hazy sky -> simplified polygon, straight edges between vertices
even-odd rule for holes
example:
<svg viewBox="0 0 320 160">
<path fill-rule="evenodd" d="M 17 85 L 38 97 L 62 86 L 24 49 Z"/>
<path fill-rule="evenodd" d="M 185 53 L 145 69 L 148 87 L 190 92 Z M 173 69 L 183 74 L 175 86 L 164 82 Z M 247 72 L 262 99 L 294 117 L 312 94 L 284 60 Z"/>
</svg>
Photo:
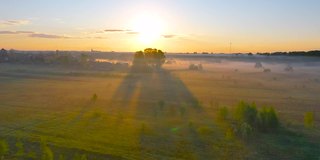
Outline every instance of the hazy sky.
<svg viewBox="0 0 320 160">
<path fill-rule="evenodd" d="M 252 52 L 320 49 L 320 0 L 314 0 L 157 0 L 57 0 L 0 0 L 0 47 L 30 50 L 86 50 L 93 49 L 97 50 L 132 51 L 139 50 L 146 47 L 156 47 L 169 52 L 191 52 L 195 51 L 218 52 L 229 52 L 230 41 L 232 44 L 232 52 Z"/>
</svg>

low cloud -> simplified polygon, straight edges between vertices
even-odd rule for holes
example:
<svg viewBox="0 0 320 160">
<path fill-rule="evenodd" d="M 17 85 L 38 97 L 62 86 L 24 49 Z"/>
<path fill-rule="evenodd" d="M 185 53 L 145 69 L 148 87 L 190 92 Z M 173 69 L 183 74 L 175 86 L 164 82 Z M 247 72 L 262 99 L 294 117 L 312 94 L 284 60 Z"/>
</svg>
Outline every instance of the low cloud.
<svg viewBox="0 0 320 160">
<path fill-rule="evenodd" d="M 28 20 L 0 20 L 0 26 L 17 26 L 30 24 L 30 21 Z"/>
<path fill-rule="evenodd" d="M 78 37 L 73 36 L 57 35 L 53 34 L 39 33 L 31 31 L 0 31 L 0 35 L 25 35 L 32 38 L 37 38 L 54 39 L 108 39 L 108 37 L 103 36 L 99 36 L 81 37 L 82 36 Z"/>
<path fill-rule="evenodd" d="M 138 32 L 133 30 L 127 29 L 104 29 L 106 30 L 101 30 L 90 33 L 89 31 L 89 34 L 96 34 L 111 33 L 117 33 L 121 34 L 120 33 L 132 35 L 136 35 L 140 33 Z"/>
<path fill-rule="evenodd" d="M 21 34 L 32 34 L 36 32 L 28 31 L 16 31 L 16 33 Z"/>
<path fill-rule="evenodd" d="M 115 29 L 108 29 L 104 30 L 104 32 L 130 32 L 131 30 Z"/>
<path fill-rule="evenodd" d="M 129 34 L 134 35 L 139 34 L 139 32 L 133 31 L 127 31 L 126 34 Z"/>
<path fill-rule="evenodd" d="M 97 32 L 93 32 L 98 34 L 105 33 L 105 31 L 104 31 L 95 31 Z M 93 34 L 91 32 L 87 32 L 86 34 Z"/>
<path fill-rule="evenodd" d="M 178 36 L 176 35 L 170 34 L 168 35 L 162 35 L 162 37 L 167 38 L 174 38 Z"/>
<path fill-rule="evenodd" d="M 29 31 L 0 31 L 0 34 L 32 34 L 35 32 Z"/>
<path fill-rule="evenodd" d="M 10 31 L 0 31 L 0 34 L 18 34 L 16 32 Z"/>
<path fill-rule="evenodd" d="M 97 36 L 95 37 L 89 37 L 87 38 L 96 39 L 108 39 L 108 37 L 105 37 Z"/>
<path fill-rule="evenodd" d="M 68 39 L 72 37 L 57 35 L 49 34 L 37 33 L 33 33 L 28 36 L 30 37 L 35 38 L 39 38 L 54 39 Z"/>
</svg>

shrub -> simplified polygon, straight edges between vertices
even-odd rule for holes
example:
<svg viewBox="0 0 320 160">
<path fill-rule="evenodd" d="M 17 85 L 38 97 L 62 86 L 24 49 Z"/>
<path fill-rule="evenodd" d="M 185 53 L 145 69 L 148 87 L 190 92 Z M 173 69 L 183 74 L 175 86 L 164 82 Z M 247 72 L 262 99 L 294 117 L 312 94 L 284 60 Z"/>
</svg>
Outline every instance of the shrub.
<svg viewBox="0 0 320 160">
<path fill-rule="evenodd" d="M 91 99 L 92 101 L 96 101 L 98 97 L 96 93 L 94 94 L 93 95 Z"/>
<path fill-rule="evenodd" d="M 41 156 L 41 160 L 53 160 L 54 158 L 53 152 L 52 151 L 47 144 L 45 140 L 41 140 L 41 153 L 42 151 Z"/>
<path fill-rule="evenodd" d="M 188 128 L 193 128 L 194 126 L 194 125 L 193 121 L 189 121 L 188 126 L 190 127 Z"/>
<path fill-rule="evenodd" d="M 287 72 L 293 72 L 293 67 L 288 65 L 287 68 L 286 66 L 284 70 Z"/>
<path fill-rule="evenodd" d="M 226 120 L 228 116 L 229 112 L 227 107 L 222 107 L 218 109 L 217 116 L 219 120 Z"/>
<path fill-rule="evenodd" d="M 245 137 L 251 134 L 254 130 L 255 129 L 257 129 L 261 131 L 269 131 L 274 130 L 279 127 L 279 122 L 278 117 L 275 110 L 271 107 L 268 108 L 264 107 L 260 110 L 258 111 L 255 104 L 249 104 L 245 102 L 241 101 L 235 109 L 234 115 L 237 131 L 237 133 L 241 135 L 243 137 Z"/>
<path fill-rule="evenodd" d="M 7 142 L 4 140 L 0 140 L 0 159 L 5 159 L 3 157 L 7 154 L 9 150 Z"/>
<path fill-rule="evenodd" d="M 245 122 L 244 122 L 240 124 L 239 129 L 238 131 L 241 137 L 245 138 L 249 136 L 253 131 L 253 130 L 252 126 Z"/>
<path fill-rule="evenodd" d="M 312 112 L 306 112 L 304 116 L 304 124 L 306 128 L 313 128 L 314 126 L 314 113 Z"/>
<path fill-rule="evenodd" d="M 29 159 L 37 159 L 37 155 L 35 151 L 30 151 L 30 152 L 26 154 L 26 158 Z"/>
<path fill-rule="evenodd" d="M 58 159 L 61 160 L 65 160 L 65 159 L 64 155 L 60 154 Z"/>
<path fill-rule="evenodd" d="M 93 113 L 92 114 L 91 118 L 93 119 L 97 119 L 101 117 L 102 115 L 100 112 L 96 111 Z"/>
<path fill-rule="evenodd" d="M 202 64 L 199 64 L 198 67 L 199 70 L 203 70 L 203 68 Z"/>
<path fill-rule="evenodd" d="M 196 100 L 193 101 L 193 107 L 198 108 L 200 108 L 202 106 L 202 102 L 196 99 Z"/>
<path fill-rule="evenodd" d="M 199 127 L 197 130 L 199 134 L 204 135 L 208 135 L 212 133 L 212 129 L 206 126 L 201 126 L 203 127 Z"/>
<path fill-rule="evenodd" d="M 194 64 L 190 64 L 189 66 L 189 70 L 203 70 L 203 68 L 202 64 L 197 64 L 199 65 Z"/>
<path fill-rule="evenodd" d="M 186 113 L 186 107 L 182 106 L 179 108 L 180 116 L 182 116 L 183 117 Z"/>
<path fill-rule="evenodd" d="M 271 69 L 264 69 L 263 72 L 266 73 L 270 73 L 271 71 Z"/>
<path fill-rule="evenodd" d="M 165 106 L 165 102 L 162 100 L 161 99 L 158 103 L 160 110 L 163 110 L 164 106 Z"/>
<path fill-rule="evenodd" d="M 230 140 L 234 139 L 234 130 L 232 128 L 228 128 L 226 132 L 225 137 L 227 140 Z"/>
<path fill-rule="evenodd" d="M 275 111 L 272 107 L 268 108 L 265 107 L 261 109 L 258 114 L 258 128 L 263 131 L 268 131 L 277 128 L 279 125 L 279 123 L 277 115 Z"/>
<path fill-rule="evenodd" d="M 198 67 L 194 64 L 190 64 L 189 66 L 189 70 L 198 70 Z"/>
<path fill-rule="evenodd" d="M 262 68 L 263 67 L 261 62 L 256 62 L 255 67 L 256 68 Z"/>
<path fill-rule="evenodd" d="M 76 154 L 73 159 L 76 160 L 87 160 L 87 156 L 85 154 L 81 155 L 80 154 Z"/>
<path fill-rule="evenodd" d="M 252 126 L 256 123 L 257 111 L 256 106 L 255 104 L 251 104 L 251 105 L 243 101 L 241 101 L 238 105 L 235 110 L 235 116 L 236 120 L 247 123 Z"/>
<path fill-rule="evenodd" d="M 16 156 L 19 157 L 23 157 L 25 154 L 24 150 L 24 146 L 22 142 L 19 140 L 18 140 L 15 145 L 17 149 Z"/>
<path fill-rule="evenodd" d="M 140 129 L 141 133 L 145 133 L 146 131 L 146 125 L 147 124 L 143 123 L 142 122 L 141 127 Z"/>
</svg>

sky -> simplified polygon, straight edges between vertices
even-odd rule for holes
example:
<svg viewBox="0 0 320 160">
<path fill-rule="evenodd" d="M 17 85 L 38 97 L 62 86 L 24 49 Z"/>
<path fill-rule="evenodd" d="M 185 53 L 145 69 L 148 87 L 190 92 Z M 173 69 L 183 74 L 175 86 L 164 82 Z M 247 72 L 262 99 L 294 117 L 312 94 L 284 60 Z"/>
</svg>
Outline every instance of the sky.
<svg viewBox="0 0 320 160">
<path fill-rule="evenodd" d="M 0 48 L 24 50 L 84 50 L 117 51 L 134 51 L 149 47 L 162 49 L 167 52 L 212 52 L 216 53 L 225 52 L 264 52 L 320 49 L 320 0 L 314 0 L 44 0 L 0 0 Z"/>
</svg>

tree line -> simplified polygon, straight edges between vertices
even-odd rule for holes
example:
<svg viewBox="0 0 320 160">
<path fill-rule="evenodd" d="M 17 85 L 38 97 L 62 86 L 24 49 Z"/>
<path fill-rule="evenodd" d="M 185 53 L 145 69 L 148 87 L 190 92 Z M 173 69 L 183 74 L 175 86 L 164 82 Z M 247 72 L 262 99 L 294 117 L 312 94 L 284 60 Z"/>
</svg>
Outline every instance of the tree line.
<svg viewBox="0 0 320 160">
<path fill-rule="evenodd" d="M 269 52 L 265 53 L 257 53 L 257 55 L 261 55 L 274 56 L 311 56 L 320 57 L 320 50 L 316 50 L 312 51 L 300 51 L 284 52 L 277 52 L 267 53 Z"/>
</svg>

